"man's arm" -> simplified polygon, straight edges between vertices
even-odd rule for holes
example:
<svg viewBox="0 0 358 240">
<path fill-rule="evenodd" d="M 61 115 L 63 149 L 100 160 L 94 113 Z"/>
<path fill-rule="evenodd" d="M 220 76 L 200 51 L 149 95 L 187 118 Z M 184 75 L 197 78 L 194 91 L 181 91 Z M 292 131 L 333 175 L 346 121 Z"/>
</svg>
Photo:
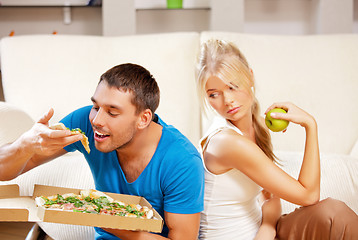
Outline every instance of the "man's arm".
<svg viewBox="0 0 358 240">
<path fill-rule="evenodd" d="M 25 172 L 33 168 L 53 159 L 66 153 L 63 147 L 77 141 L 82 139 L 81 135 L 71 135 L 71 131 L 67 130 L 62 131 L 49 129 L 48 124 L 49 121 L 53 115 L 53 109 L 50 109 L 48 113 L 43 116 L 31 129 L 20 136 L 17 140 L 12 143 L 6 144 L 0 147 L 0 179 L 1 181 L 13 179 Z"/>
<path fill-rule="evenodd" d="M 168 226 L 169 231 L 168 238 L 166 238 L 156 234 L 146 232 L 134 231 L 123 230 L 113 229 L 103 229 L 124 240 L 159 240 L 163 239 L 180 240 L 192 240 L 190 239 L 196 240 L 198 236 L 199 229 L 200 223 L 200 213 L 190 214 L 177 214 L 173 213 L 165 212 L 166 225 Z"/>
</svg>

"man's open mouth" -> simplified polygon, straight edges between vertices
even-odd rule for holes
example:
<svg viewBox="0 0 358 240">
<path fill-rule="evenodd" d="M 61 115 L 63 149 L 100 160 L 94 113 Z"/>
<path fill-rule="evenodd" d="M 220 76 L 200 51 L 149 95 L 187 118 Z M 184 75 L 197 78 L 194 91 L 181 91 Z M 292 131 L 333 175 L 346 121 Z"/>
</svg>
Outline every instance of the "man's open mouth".
<svg viewBox="0 0 358 240">
<path fill-rule="evenodd" d="M 94 131 L 95 137 L 95 138 L 100 139 L 104 139 L 110 136 L 111 135 L 101 133 L 97 131 Z"/>
</svg>

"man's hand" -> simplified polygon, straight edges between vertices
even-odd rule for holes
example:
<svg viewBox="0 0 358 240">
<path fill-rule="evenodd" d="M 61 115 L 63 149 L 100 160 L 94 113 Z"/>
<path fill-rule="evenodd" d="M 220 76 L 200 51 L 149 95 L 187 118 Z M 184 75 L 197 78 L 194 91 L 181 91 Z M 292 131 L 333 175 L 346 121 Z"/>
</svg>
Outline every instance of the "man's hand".
<svg viewBox="0 0 358 240">
<path fill-rule="evenodd" d="M 71 135 L 71 130 L 53 130 L 49 128 L 49 121 L 52 117 L 55 111 L 51 108 L 29 131 L 24 134 L 22 138 L 23 142 L 22 143 L 26 150 L 33 153 L 33 154 L 45 156 L 49 156 L 66 146 L 82 139 L 84 137 L 81 135 Z"/>
<path fill-rule="evenodd" d="M 0 181 L 10 180 L 35 167 L 62 155 L 66 153 L 63 147 L 82 139 L 82 134 L 78 135 L 71 135 L 71 130 L 51 130 L 48 126 L 49 121 L 53 115 L 54 111 L 50 109 L 31 129 L 23 134 L 14 142 L 0 146 Z"/>
</svg>

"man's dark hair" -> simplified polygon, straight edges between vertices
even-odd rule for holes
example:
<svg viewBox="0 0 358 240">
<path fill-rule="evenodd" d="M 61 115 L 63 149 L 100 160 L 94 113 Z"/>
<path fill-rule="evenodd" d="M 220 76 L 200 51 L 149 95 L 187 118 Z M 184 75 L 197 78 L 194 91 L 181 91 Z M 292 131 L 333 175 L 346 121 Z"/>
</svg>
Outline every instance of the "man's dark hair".
<svg viewBox="0 0 358 240">
<path fill-rule="evenodd" d="M 146 109 L 151 109 L 154 118 L 154 113 L 159 105 L 160 97 L 160 91 L 156 81 L 149 71 L 143 67 L 135 64 L 127 63 L 125 64 L 121 64 L 114 67 L 105 72 L 100 78 L 99 84 L 102 80 L 103 81 L 107 82 L 110 87 L 115 87 L 120 90 L 127 91 L 131 92 L 133 95 L 132 102 L 136 108 L 136 115 Z"/>
</svg>

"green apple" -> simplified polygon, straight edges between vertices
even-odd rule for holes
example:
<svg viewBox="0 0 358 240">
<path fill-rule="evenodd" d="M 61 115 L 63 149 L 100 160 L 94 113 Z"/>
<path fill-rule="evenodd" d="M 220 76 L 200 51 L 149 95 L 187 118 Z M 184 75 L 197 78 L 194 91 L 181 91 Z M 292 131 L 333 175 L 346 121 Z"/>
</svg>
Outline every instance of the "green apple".
<svg viewBox="0 0 358 240">
<path fill-rule="evenodd" d="M 275 119 L 271 117 L 271 113 L 275 112 L 282 113 L 287 113 L 284 109 L 278 108 L 274 108 L 267 113 L 265 118 L 265 122 L 267 126 L 271 131 L 275 132 L 279 132 L 284 130 L 288 127 L 289 123 L 289 121 L 280 119 Z"/>
</svg>

